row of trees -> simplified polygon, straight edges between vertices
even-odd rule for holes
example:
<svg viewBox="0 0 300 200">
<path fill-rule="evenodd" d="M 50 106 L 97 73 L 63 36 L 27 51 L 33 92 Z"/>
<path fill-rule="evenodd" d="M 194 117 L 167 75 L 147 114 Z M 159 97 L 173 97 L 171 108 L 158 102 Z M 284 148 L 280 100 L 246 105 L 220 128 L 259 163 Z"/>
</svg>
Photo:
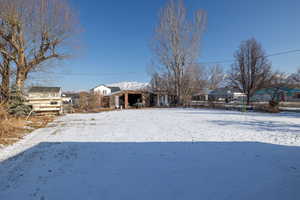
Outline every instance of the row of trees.
<svg viewBox="0 0 300 200">
<path fill-rule="evenodd" d="M 300 83 L 300 70 L 296 73 L 289 75 L 273 70 L 271 63 L 268 59 L 268 57 L 260 44 L 254 39 L 250 39 L 242 42 L 239 48 L 234 55 L 235 61 L 231 69 L 228 74 L 227 81 L 229 87 L 236 89 L 246 94 L 247 98 L 247 104 L 249 104 L 251 98 L 258 90 L 265 89 L 271 98 L 271 104 L 278 104 L 279 98 L 278 100 L 279 93 L 281 93 L 284 88 L 291 87 L 298 87 Z"/>
<path fill-rule="evenodd" d="M 77 29 L 76 17 L 74 16 L 74 12 L 67 0 L 1 0 L 0 7 L 0 78 L 1 82 L 0 89 L 0 99 L 6 102 L 9 98 L 11 85 L 15 85 L 19 92 L 23 89 L 26 81 L 30 74 L 41 69 L 42 67 L 49 66 L 50 62 L 59 59 L 64 59 L 70 55 L 70 43 Z"/>
<path fill-rule="evenodd" d="M 176 79 L 170 74 L 163 71 L 155 71 L 152 75 L 152 77 L 150 85 L 153 91 L 159 92 L 163 92 L 171 94 L 177 96 L 177 100 L 176 100 L 178 104 L 185 104 L 187 101 L 188 103 L 193 95 L 198 93 L 205 88 L 212 90 L 216 89 L 222 86 L 224 86 L 225 82 L 225 73 L 220 65 L 205 66 L 198 64 L 197 65 L 193 65 L 186 68 L 183 73 L 182 77 L 180 77 L 181 82 L 180 89 L 180 96 L 176 93 L 177 89 L 175 87 L 174 83 Z"/>
<path fill-rule="evenodd" d="M 300 72 L 288 76 L 279 72 L 273 71 L 271 63 L 261 45 L 253 38 L 242 42 L 240 46 L 234 55 L 234 62 L 230 70 L 225 74 L 220 66 L 205 66 L 198 64 L 198 59 L 200 48 L 202 34 L 205 26 L 206 18 L 205 12 L 200 10 L 195 13 L 193 21 L 188 20 L 186 8 L 181 0 L 171 0 L 161 11 L 159 22 L 155 30 L 155 34 L 153 42 L 154 68 L 151 84 L 154 90 L 167 92 L 171 94 L 175 94 L 177 98 L 177 104 L 183 104 L 194 94 L 198 91 L 204 88 L 215 89 L 223 85 L 240 91 L 246 94 L 248 104 L 256 91 L 265 88 L 274 88 L 270 90 L 270 94 L 274 100 L 281 88 L 293 85 L 300 83 Z"/>
</svg>

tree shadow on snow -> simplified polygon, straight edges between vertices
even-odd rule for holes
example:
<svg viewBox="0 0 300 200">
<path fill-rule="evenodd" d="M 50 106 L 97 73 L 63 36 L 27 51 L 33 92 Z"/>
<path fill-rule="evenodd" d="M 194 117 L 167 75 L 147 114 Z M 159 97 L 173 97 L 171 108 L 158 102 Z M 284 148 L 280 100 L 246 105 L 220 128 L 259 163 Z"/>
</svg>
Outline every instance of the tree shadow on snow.
<svg viewBox="0 0 300 200">
<path fill-rule="evenodd" d="M 285 123 L 276 121 L 261 121 L 257 120 L 245 121 L 240 121 L 222 120 L 210 120 L 209 122 L 218 124 L 219 125 L 224 127 L 225 126 L 239 126 L 248 128 L 253 130 L 253 129 L 257 131 L 271 131 L 287 132 L 300 133 L 300 125 L 296 124 Z"/>
<path fill-rule="evenodd" d="M 192 115 L 222 115 L 226 114 L 227 115 L 246 116 L 265 116 L 276 117 L 295 118 L 299 118 L 300 120 L 300 113 L 298 112 L 290 112 L 272 113 L 267 113 L 251 111 L 249 112 L 245 112 L 230 110 L 211 109 L 189 109 L 188 108 L 189 112 L 182 112 L 183 114 Z"/>
<path fill-rule="evenodd" d="M 130 200 L 135 199 L 158 200 L 191 199 L 226 199 L 235 200 L 256 199 L 260 200 L 270 199 L 274 200 L 279 199 L 291 200 L 300 199 L 300 148 L 260 143 L 240 142 L 169 142 L 137 143 L 113 143 L 66 142 L 62 143 L 42 143 L 18 155 L 0 163 L 0 199 L 20 199 L 24 200 L 35 199 L 103 199 L 107 200 L 114 199 Z"/>
</svg>

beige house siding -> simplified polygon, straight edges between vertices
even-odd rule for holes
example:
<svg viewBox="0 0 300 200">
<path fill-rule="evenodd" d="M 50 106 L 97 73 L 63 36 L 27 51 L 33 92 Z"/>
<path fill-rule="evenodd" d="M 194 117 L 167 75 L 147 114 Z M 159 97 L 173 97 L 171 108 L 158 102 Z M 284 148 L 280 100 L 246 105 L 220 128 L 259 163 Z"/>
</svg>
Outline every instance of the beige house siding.
<svg viewBox="0 0 300 200">
<path fill-rule="evenodd" d="M 28 104 L 32 106 L 34 112 L 56 112 L 60 114 L 64 113 L 63 112 L 63 99 L 61 96 L 61 91 L 59 92 L 37 92 L 29 93 L 28 96 Z"/>
</svg>

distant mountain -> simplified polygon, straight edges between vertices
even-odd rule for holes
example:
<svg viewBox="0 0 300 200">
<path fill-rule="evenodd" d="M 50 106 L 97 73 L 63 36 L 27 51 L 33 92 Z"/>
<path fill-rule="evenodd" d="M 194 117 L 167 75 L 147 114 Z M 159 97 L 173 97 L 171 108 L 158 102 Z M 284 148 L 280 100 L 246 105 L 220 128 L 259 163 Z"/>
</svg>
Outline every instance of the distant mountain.
<svg viewBox="0 0 300 200">
<path fill-rule="evenodd" d="M 122 90 L 142 90 L 147 89 L 147 88 L 149 85 L 149 83 L 132 82 L 121 82 L 119 83 L 107 84 L 107 86 L 112 87 L 118 87 Z"/>
</svg>

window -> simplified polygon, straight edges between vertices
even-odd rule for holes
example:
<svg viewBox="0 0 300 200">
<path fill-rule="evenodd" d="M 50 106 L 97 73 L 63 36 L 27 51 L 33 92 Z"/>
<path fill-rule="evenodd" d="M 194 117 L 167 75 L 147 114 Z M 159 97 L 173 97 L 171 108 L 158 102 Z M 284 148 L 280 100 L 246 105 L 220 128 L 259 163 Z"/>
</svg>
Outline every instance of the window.
<svg viewBox="0 0 300 200">
<path fill-rule="evenodd" d="M 57 102 L 53 102 L 55 101 L 49 103 L 52 105 L 57 105 L 59 103 Z"/>
</svg>

